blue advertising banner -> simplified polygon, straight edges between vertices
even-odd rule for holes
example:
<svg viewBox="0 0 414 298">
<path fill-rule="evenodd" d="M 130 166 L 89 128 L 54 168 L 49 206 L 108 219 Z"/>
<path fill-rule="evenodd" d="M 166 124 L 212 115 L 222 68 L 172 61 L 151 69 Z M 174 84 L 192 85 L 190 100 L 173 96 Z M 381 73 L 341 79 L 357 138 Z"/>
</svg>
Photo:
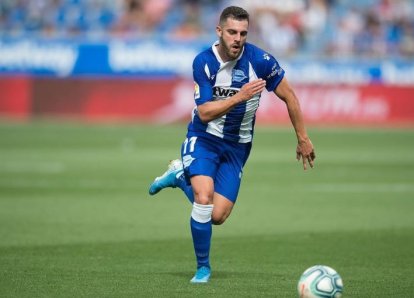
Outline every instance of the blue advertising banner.
<svg viewBox="0 0 414 298">
<path fill-rule="evenodd" d="M 144 39 L 138 40 L 119 40 L 113 39 L 103 42 L 77 41 L 69 40 L 7 39 L 0 39 L 0 74 L 15 74 L 44 75 L 61 77 L 80 76 L 117 76 L 174 77 L 181 76 L 190 78 L 192 74 L 191 64 L 197 53 L 211 45 L 211 43 L 189 43 L 173 41 Z M 308 84 L 356 84 L 379 83 L 398 85 L 414 85 L 414 61 L 403 61 L 389 60 L 385 61 L 333 60 L 323 59 L 323 60 L 292 58 L 287 59 L 279 58 L 281 64 L 292 82 Z"/>
<path fill-rule="evenodd" d="M 123 41 L 111 40 L 106 43 L 98 43 L 65 41 L 21 39 L 9 40 L 0 40 L 0 73 L 6 73 L 15 74 L 20 73 L 36 75 L 52 75 L 62 77 L 81 75 L 108 75 L 169 76 L 186 76 L 192 73 L 191 67 L 192 61 L 198 52 L 210 45 L 190 45 L 183 43 L 169 43 L 161 41 L 144 40 L 134 41 Z"/>
</svg>

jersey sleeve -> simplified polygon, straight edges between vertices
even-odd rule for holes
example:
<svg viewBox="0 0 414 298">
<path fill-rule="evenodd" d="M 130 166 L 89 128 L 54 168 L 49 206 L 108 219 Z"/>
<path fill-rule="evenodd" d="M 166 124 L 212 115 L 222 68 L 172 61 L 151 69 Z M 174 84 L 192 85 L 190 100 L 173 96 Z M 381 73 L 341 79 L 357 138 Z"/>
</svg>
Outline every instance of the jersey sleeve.
<svg viewBox="0 0 414 298">
<path fill-rule="evenodd" d="M 265 61 L 263 68 L 263 74 L 262 78 L 267 81 L 266 82 L 266 89 L 271 92 L 274 91 L 279 84 L 283 78 L 285 73 L 284 69 L 280 66 L 278 62 L 272 55 L 266 54 L 265 53 L 265 57 L 264 61 Z"/>
<path fill-rule="evenodd" d="M 193 64 L 193 76 L 195 87 L 194 98 L 196 105 L 200 105 L 204 103 L 212 100 L 213 96 L 213 90 L 212 85 L 208 76 L 205 69 L 206 68 L 206 64 L 200 56 L 199 56 L 194 59 Z"/>
</svg>

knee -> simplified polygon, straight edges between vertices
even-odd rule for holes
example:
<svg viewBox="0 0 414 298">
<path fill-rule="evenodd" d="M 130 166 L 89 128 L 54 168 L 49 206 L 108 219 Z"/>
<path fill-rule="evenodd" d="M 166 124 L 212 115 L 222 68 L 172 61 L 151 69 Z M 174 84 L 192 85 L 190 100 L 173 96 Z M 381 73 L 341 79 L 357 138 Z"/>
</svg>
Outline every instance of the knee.
<svg viewBox="0 0 414 298">
<path fill-rule="evenodd" d="M 215 225 L 222 225 L 225 221 L 225 219 L 216 220 L 212 219 L 212 224 Z"/>
<path fill-rule="evenodd" d="M 225 214 L 214 214 L 214 213 L 213 211 L 212 218 L 212 224 L 217 225 L 221 225 L 226 221 L 227 217 L 227 215 Z"/>
<path fill-rule="evenodd" d="M 199 204 L 204 205 L 212 204 L 213 200 L 213 193 L 202 192 L 198 192 L 194 191 L 195 201 L 196 202 Z"/>
</svg>

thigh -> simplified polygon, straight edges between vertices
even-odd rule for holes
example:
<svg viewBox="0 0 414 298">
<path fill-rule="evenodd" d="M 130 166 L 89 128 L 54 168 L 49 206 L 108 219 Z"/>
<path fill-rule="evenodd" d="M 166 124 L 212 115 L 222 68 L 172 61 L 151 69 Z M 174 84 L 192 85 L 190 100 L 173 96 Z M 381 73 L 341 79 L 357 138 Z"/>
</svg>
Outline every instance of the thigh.
<svg viewBox="0 0 414 298">
<path fill-rule="evenodd" d="M 240 186 L 243 173 L 243 167 L 249 155 L 250 151 L 250 146 L 236 144 L 226 150 L 225 154 L 223 154 L 221 159 L 220 164 L 217 170 L 215 182 L 215 191 L 232 202 L 233 204 L 236 202 Z"/>
</svg>

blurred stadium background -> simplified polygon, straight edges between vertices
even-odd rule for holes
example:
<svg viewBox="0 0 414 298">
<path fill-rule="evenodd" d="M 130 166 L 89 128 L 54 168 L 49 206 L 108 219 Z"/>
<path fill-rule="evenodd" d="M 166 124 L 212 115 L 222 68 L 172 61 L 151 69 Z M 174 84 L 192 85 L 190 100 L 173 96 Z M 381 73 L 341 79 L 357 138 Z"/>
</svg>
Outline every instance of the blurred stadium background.
<svg viewBox="0 0 414 298">
<path fill-rule="evenodd" d="M 306 268 L 321 262 L 338 270 L 344 280 L 346 297 L 412 297 L 414 256 L 414 155 L 414 0 L 263 0 L 257 1 L 187 0 L 0 0 L 0 297 L 296 297 L 296 281 Z M 155 200 L 147 195 L 149 182 L 164 170 L 169 159 L 176 158 L 193 105 L 192 61 L 195 55 L 216 40 L 214 31 L 220 9 L 231 4 L 243 6 L 251 13 L 250 40 L 272 53 L 284 68 L 300 99 L 310 134 L 317 150 L 316 169 L 304 172 L 295 160 L 295 140 L 284 105 L 268 92 L 263 93 L 258 115 L 254 149 L 247 165 L 237 207 L 224 227 L 215 227 L 213 243 L 213 279 L 207 287 L 193 288 L 187 283 L 193 272 L 194 260 L 188 224 L 190 206 L 179 191 L 162 191 Z"/>
<path fill-rule="evenodd" d="M 329 123 L 412 124 L 414 120 L 414 20 L 414 3 L 408 0 L 367 0 L 359 1 L 337 0 L 296 0 L 282 1 L 122 0 L 2 0 L 0 6 L 0 115 L 30 119 L 39 116 L 71 116 L 84 119 L 122 119 L 169 122 L 187 119 L 192 106 L 191 95 L 193 91 L 191 75 L 191 62 L 197 52 L 209 46 L 216 38 L 214 30 L 218 14 L 223 7 L 232 4 L 244 5 L 253 15 L 248 39 L 275 55 L 287 72 L 288 77 L 297 89 L 308 123 Z M 275 105 L 271 95 L 265 95 L 259 113 L 259 122 L 287 122 L 287 117 L 280 105 Z"/>
</svg>

